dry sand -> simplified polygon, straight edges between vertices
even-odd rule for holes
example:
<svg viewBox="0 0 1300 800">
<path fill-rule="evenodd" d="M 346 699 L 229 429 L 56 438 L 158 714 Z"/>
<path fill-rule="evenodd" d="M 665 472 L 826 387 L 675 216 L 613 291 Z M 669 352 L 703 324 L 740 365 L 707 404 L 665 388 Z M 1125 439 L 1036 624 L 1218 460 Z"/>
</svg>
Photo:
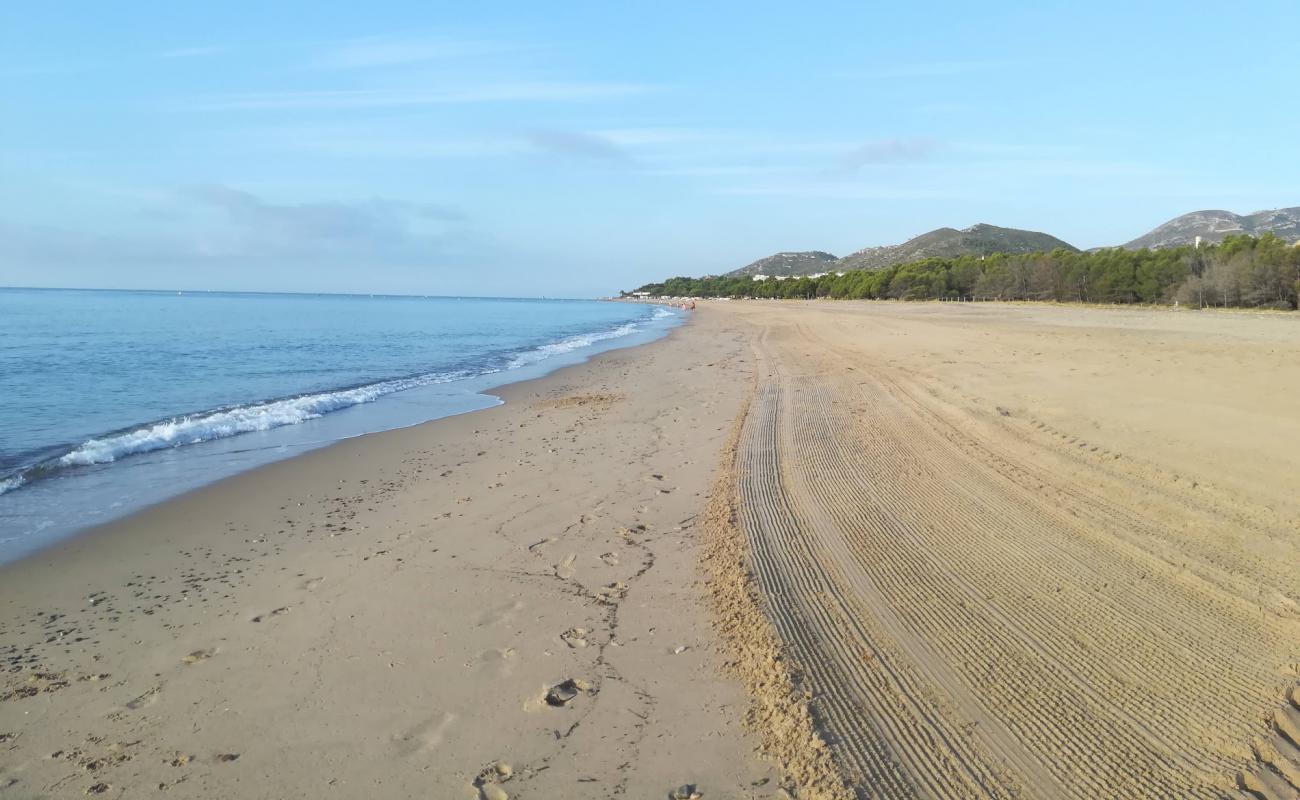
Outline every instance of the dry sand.
<svg viewBox="0 0 1300 800">
<path fill-rule="evenodd" d="M 10 666 L 0 696 L 0 797 L 215 797 L 664 798 L 689 783 L 705 798 L 1091 798 L 1294 797 L 1300 782 L 1300 402 L 1300 320 L 1293 316 L 987 305 L 741 302 L 709 304 L 671 338 L 503 390 L 504 407 L 354 441 L 231 479 L 0 571 L 0 654 Z"/>
<path fill-rule="evenodd" d="M 1300 698 L 1296 694 L 1300 652 L 1300 402 L 1300 318 L 1281 316 L 1017 306 L 733 303 L 726 311 L 753 324 L 759 381 L 736 449 L 736 534 L 744 537 L 763 607 L 789 649 L 794 675 L 839 769 L 861 797 L 1293 798 L 1300 783 Z"/>
</svg>

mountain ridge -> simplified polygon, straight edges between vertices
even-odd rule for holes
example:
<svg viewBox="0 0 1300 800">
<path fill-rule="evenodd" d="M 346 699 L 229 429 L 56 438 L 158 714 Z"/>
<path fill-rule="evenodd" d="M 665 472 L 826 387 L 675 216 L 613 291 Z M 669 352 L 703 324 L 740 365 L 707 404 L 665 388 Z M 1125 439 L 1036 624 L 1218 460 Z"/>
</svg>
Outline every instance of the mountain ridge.
<svg viewBox="0 0 1300 800">
<path fill-rule="evenodd" d="M 839 259 L 827 251 L 785 251 L 771 255 L 725 273 L 724 277 L 763 275 L 777 277 L 800 276 L 832 271 L 873 270 L 934 257 L 953 258 L 968 255 L 983 256 L 995 253 L 1022 254 L 1051 251 L 1059 248 L 1078 253 L 1080 249 L 1048 233 L 978 223 L 963 229 L 941 227 L 916 236 L 900 244 L 866 247 Z M 1194 211 L 1174 218 L 1124 244 L 1111 246 L 1127 249 L 1157 249 L 1194 245 L 1199 237 L 1203 243 L 1216 243 L 1233 234 L 1262 235 L 1269 232 L 1290 243 L 1300 242 L 1300 206 L 1257 211 L 1244 215 L 1220 209 Z"/>
<path fill-rule="evenodd" d="M 931 257 L 951 258 L 963 255 L 989 255 L 1000 252 L 1019 254 L 1063 248 L 1075 252 L 1079 249 L 1047 233 L 995 226 L 984 222 L 962 229 L 943 227 L 922 234 L 899 244 L 864 248 L 840 259 L 825 251 L 806 251 L 777 253 L 726 273 L 726 277 L 764 275 L 781 277 L 814 274 L 818 272 L 881 268 Z"/>
<path fill-rule="evenodd" d="M 783 251 L 757 260 L 725 274 L 729 277 L 762 275 L 783 277 L 797 275 L 812 274 L 826 270 L 840 259 L 834 255 L 824 251 Z"/>
<path fill-rule="evenodd" d="M 1180 215 L 1121 246 L 1127 249 L 1156 249 L 1194 245 L 1198 237 L 1205 243 L 1217 243 L 1228 235 L 1243 234 L 1257 236 L 1270 232 L 1289 242 L 1300 240 L 1300 206 L 1294 207 L 1263 210 L 1244 215 L 1220 209 L 1199 210 Z"/>
<path fill-rule="evenodd" d="M 985 223 L 979 223 L 963 229 L 942 227 L 917 236 L 900 244 L 865 248 L 840 259 L 836 267 L 841 270 L 864 269 L 877 269 L 932 257 L 952 258 L 967 255 L 983 256 L 998 253 L 1018 254 L 1049 251 L 1059 248 L 1077 252 L 1078 248 L 1056 237 L 1041 232 L 1001 227 Z"/>
</svg>

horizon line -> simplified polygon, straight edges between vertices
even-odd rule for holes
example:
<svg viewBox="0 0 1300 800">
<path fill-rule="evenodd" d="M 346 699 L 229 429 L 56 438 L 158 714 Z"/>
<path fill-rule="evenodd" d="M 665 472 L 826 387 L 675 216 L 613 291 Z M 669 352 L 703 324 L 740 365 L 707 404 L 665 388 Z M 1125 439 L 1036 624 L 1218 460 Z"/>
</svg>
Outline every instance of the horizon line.
<svg viewBox="0 0 1300 800">
<path fill-rule="evenodd" d="M 36 286 L 0 285 L 0 290 L 43 291 L 148 293 L 173 295 L 200 294 L 275 295 L 313 297 L 352 297 L 422 299 L 517 300 L 594 301 L 609 299 L 614 296 L 570 297 L 538 295 L 530 296 L 414 294 L 383 292 L 282 291 L 274 290 L 196 289 L 156 288 L 57 287 Z"/>
</svg>

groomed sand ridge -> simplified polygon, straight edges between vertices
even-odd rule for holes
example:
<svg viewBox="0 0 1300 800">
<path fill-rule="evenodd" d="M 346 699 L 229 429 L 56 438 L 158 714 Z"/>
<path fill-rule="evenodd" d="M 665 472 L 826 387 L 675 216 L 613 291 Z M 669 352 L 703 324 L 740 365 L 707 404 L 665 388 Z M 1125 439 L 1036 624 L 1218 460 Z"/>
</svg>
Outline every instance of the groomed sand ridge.
<svg viewBox="0 0 1300 800">
<path fill-rule="evenodd" d="M 734 303 L 722 308 L 753 325 L 759 380 L 736 451 L 737 526 L 749 547 L 753 578 L 843 776 L 861 798 L 1051 797 L 1096 798 L 1295 797 L 1300 783 L 1297 682 L 1300 539 L 1293 490 L 1299 480 L 1300 321 L 1285 317 L 981 306 Z"/>
</svg>

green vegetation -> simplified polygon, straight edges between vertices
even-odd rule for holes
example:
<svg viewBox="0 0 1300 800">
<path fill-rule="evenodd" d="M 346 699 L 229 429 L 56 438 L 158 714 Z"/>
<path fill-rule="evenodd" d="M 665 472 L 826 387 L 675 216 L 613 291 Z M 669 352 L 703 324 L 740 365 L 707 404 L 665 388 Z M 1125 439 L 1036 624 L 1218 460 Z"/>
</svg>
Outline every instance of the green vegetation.
<svg viewBox="0 0 1300 800">
<path fill-rule="evenodd" d="M 850 270 L 841 274 L 755 281 L 750 276 L 693 278 L 679 277 L 641 287 L 637 291 L 659 296 L 806 299 L 812 298 L 930 300 L 934 299 L 1033 300 L 1092 303 L 1179 303 L 1198 307 L 1221 306 L 1296 309 L 1300 281 L 1300 249 L 1270 234 L 1258 237 L 1230 236 L 1217 245 L 1149 250 L 1105 249 L 1086 253 L 1063 250 L 1017 255 L 1003 254 L 925 259 L 875 270 Z"/>
</svg>

